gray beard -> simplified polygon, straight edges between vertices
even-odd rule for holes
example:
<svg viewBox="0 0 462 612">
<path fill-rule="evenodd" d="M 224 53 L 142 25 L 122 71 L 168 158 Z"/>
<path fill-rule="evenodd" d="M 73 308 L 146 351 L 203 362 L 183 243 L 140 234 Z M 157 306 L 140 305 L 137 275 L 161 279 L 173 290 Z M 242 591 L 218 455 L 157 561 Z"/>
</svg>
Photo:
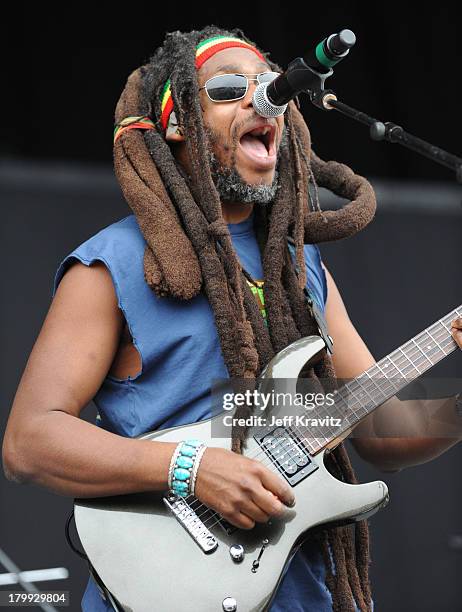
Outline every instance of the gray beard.
<svg viewBox="0 0 462 612">
<path fill-rule="evenodd" d="M 274 201 L 277 192 L 279 188 L 279 177 L 277 169 L 275 172 L 272 184 L 250 184 L 244 181 L 238 172 L 234 165 L 230 168 L 222 166 L 211 151 L 209 154 L 209 161 L 213 181 L 222 202 L 231 202 L 252 203 L 262 205 L 267 205 Z"/>
<path fill-rule="evenodd" d="M 222 202 L 231 203 L 235 202 L 246 203 L 252 203 L 265 206 L 273 202 L 279 188 L 279 177 L 278 168 L 281 150 L 287 143 L 287 132 L 285 128 L 284 129 L 280 148 L 278 152 L 278 161 L 273 180 L 271 186 L 263 183 L 253 184 L 246 183 L 237 170 L 236 166 L 235 153 L 237 142 L 234 143 L 234 150 L 232 156 L 231 167 L 224 166 L 217 158 L 213 151 L 213 146 L 223 146 L 220 137 L 206 126 L 205 130 L 208 143 L 208 157 L 212 178 L 218 193 Z"/>
</svg>

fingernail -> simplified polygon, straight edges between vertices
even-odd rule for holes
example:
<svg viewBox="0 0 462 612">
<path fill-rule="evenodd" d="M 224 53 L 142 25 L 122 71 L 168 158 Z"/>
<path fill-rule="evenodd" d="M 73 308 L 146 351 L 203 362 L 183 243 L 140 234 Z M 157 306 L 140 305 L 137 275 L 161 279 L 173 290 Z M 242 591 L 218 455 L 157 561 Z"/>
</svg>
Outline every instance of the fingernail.
<svg viewBox="0 0 462 612">
<path fill-rule="evenodd" d="M 285 502 L 285 505 L 290 508 L 294 507 L 295 505 L 295 498 L 294 498 L 290 501 Z"/>
</svg>

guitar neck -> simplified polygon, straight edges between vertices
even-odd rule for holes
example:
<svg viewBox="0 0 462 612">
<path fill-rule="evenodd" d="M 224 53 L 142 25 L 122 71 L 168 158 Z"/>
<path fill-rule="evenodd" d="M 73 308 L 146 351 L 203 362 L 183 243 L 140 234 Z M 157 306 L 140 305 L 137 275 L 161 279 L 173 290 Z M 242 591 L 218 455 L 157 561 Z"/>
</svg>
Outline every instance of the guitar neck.
<svg viewBox="0 0 462 612">
<path fill-rule="evenodd" d="M 458 346 L 450 332 L 451 321 L 462 314 L 462 304 L 412 338 L 357 377 L 340 387 L 335 393 L 335 405 L 329 408 L 323 407 L 317 410 L 312 416 L 320 419 L 328 417 L 341 419 L 340 427 L 323 426 L 323 435 L 320 437 L 308 428 L 298 429 L 297 434 L 302 436 L 310 452 L 315 454 L 343 436 L 361 421 L 398 392 L 454 351 Z"/>
</svg>

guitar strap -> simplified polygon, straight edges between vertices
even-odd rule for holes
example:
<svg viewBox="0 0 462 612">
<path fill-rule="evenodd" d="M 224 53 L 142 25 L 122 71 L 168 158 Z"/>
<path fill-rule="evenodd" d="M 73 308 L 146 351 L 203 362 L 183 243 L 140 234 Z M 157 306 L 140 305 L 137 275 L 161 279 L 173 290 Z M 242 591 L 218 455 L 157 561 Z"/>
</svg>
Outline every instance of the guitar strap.
<svg viewBox="0 0 462 612">
<path fill-rule="evenodd" d="M 307 286 L 305 286 L 303 290 L 308 309 L 315 320 L 318 328 L 319 333 L 325 343 L 328 352 L 332 355 L 333 353 L 333 341 L 331 337 L 328 333 L 327 323 L 323 312 L 316 299 Z M 294 262 L 296 262 L 295 255 L 295 244 L 292 238 L 288 237 L 288 246 L 293 258 Z M 295 263 L 294 268 L 298 279 L 299 271 L 297 264 Z"/>
</svg>

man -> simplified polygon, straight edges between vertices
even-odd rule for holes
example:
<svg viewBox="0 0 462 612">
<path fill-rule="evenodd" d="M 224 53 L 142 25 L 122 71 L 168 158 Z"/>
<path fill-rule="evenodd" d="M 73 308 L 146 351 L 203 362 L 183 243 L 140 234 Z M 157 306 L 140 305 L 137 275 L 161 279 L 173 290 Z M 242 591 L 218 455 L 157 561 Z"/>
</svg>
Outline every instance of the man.
<svg viewBox="0 0 462 612">
<path fill-rule="evenodd" d="M 272 78 L 276 67 L 241 35 L 211 27 L 199 32 L 170 34 L 148 63 L 131 76 L 117 107 L 114 156 L 117 177 L 134 214 L 99 232 L 64 259 L 55 278 L 55 297 L 30 357 L 14 401 L 3 445 L 4 471 L 11 480 L 37 483 L 63 495 L 83 498 L 167 489 L 170 463 L 177 444 L 130 439 L 147 431 L 201 420 L 209 415 L 210 381 L 223 377 L 256 377 L 270 358 L 293 340 L 318 330 L 302 296 L 304 285 L 323 310 L 336 348 L 331 362 L 327 356 L 314 368 L 314 376 L 355 378 L 375 361 L 350 321 L 332 276 L 322 265 L 317 247 L 309 243 L 350 235 L 367 224 L 373 216 L 373 193 L 366 181 L 341 164 L 323 162 L 310 150 L 309 133 L 293 103 L 285 115 L 269 121 L 255 114 L 251 101 L 256 84 Z M 349 528 L 325 530 L 321 541 L 312 539 L 292 558 L 270 610 L 371 610 L 371 601 L 367 572 L 367 526 L 361 522 L 355 542 Z M 248 529 L 284 512 L 294 501 L 293 491 L 284 481 L 258 462 L 240 455 L 242 432 L 233 434 L 233 451 L 207 447 L 198 468 L 195 495 L 237 527 Z M 388 471 L 428 461 L 459 440 L 424 437 L 421 419 L 394 398 L 389 408 L 397 407 L 413 438 L 377 438 L 368 419 L 353 442 L 361 457 Z M 329 187 L 354 202 L 335 214 L 308 210 L 308 182 Z M 111 610 L 90 579 L 82 604 L 83 610 Z M 341 445 L 333 454 L 332 469 L 343 479 L 354 479 L 348 457 Z M 98 427 L 79 419 L 80 412 L 93 397 L 98 408 Z M 462 321 L 453 321 L 455 341 L 462 346 Z M 454 399 L 443 404 L 449 414 L 454 408 Z M 286 244 L 290 237 L 295 247 L 293 255 Z"/>
</svg>

